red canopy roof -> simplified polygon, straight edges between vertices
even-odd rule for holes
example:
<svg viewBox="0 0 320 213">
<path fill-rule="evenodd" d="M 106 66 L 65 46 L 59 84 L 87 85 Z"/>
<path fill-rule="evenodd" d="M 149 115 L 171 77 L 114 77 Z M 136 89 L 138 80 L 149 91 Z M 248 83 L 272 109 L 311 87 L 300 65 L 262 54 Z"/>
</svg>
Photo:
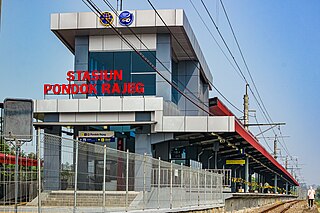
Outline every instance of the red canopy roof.
<svg viewBox="0 0 320 213">
<path fill-rule="evenodd" d="M 279 170 L 296 185 L 299 186 L 299 184 L 285 168 L 267 151 L 265 149 L 258 141 L 254 135 L 249 131 L 245 129 L 242 123 L 237 119 L 235 121 L 235 130 L 238 135 L 239 135 L 246 141 L 254 148 L 257 150 L 265 157 Z M 210 105 L 210 113 L 211 111 L 214 115 L 221 116 L 234 116 L 234 114 L 217 98 L 212 98 L 214 99 L 210 99 L 210 103 L 214 103 Z"/>
</svg>

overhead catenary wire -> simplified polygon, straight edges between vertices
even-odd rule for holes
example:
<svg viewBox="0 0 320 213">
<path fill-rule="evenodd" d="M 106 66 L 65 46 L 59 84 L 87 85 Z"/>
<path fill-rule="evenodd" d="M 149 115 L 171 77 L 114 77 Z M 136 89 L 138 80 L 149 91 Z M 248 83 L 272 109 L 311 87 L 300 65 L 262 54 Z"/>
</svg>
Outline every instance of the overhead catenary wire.
<svg viewBox="0 0 320 213">
<path fill-rule="evenodd" d="M 156 14 L 165 26 L 171 35 L 176 41 L 178 44 L 188 57 L 194 64 L 199 71 L 200 71 L 200 67 L 198 67 L 199 65 L 193 60 L 189 54 L 185 49 L 183 46 L 176 37 L 174 33 L 172 33 L 172 32 L 164 20 L 159 13 L 150 0 L 147 0 L 149 4 L 155 12 Z M 213 84 L 209 79 L 207 79 L 210 85 L 211 86 L 225 99 L 228 103 L 238 111 L 242 113 L 244 112 L 237 107 L 222 94 Z"/>
<path fill-rule="evenodd" d="M 204 0 L 201 0 L 206 10 L 209 15 L 211 20 L 214 24 L 220 36 L 228 50 L 235 63 L 239 70 L 240 74 L 243 78 L 246 83 L 248 83 L 248 82 L 245 76 L 236 60 L 234 56 L 221 33 L 217 25 L 214 21 L 206 6 L 203 1 Z M 172 33 L 173 37 L 178 43 L 184 51 L 188 56 L 191 60 L 191 58 L 187 52 L 185 50 L 178 40 L 171 31 L 168 27 L 163 19 L 151 2 L 150 0 L 147 0 L 150 5 L 156 13 L 157 15 L 164 24 L 168 29 L 171 35 Z M 264 115 L 267 120 L 267 122 L 271 123 L 269 119 L 268 120 L 268 115 L 270 118 L 270 115 L 265 113 L 266 109 L 264 105 L 263 104 L 263 108 L 260 104 L 257 98 L 252 90 L 250 86 L 249 85 L 249 89 L 254 97 L 261 111 Z M 217 42 L 212 33 L 210 33 L 215 41 L 217 44 Z M 191 0 L 190 1 L 194 8 L 195 8 Z M 196 66 L 199 70 L 200 68 L 199 69 L 197 64 Z M 252 81 L 253 79 L 250 73 Z M 238 111 L 242 112 L 242 111 L 238 109 Z M 259 94 L 260 100 L 261 98 Z M 281 146 L 284 146 L 281 144 L 280 142 Z M 203 21 L 202 17 L 201 20 Z M 267 145 L 269 146 L 268 142 Z M 219 47 L 221 46 L 219 45 L 218 45 Z"/>
<path fill-rule="evenodd" d="M 238 69 L 245 82 L 249 84 L 243 72 L 240 67 L 233 54 L 227 43 L 218 27 L 213 18 L 206 5 L 203 0 L 201 0 L 201 2 L 207 13 L 212 23 L 214 24 L 215 28 L 217 31 L 224 44 L 232 58 Z M 253 96 L 260 110 L 264 117 L 267 122 L 272 123 L 272 120 L 270 115 L 267 111 L 265 106 L 263 102 L 261 104 L 253 91 L 249 85 L 249 90 Z M 279 144 L 285 149 L 283 144 L 281 143 Z M 275 135 L 276 134 L 274 129 L 272 127 L 272 129 Z M 290 155 L 289 152 L 288 153 L 287 150 L 285 150 L 289 156 Z M 263 107 L 262 105 L 263 103 Z"/>
<path fill-rule="evenodd" d="M 240 74 L 245 82 L 245 83 L 249 85 L 249 91 L 251 92 L 259 107 L 259 108 L 264 115 L 265 118 L 267 118 L 267 122 L 271 123 L 270 122 L 266 114 L 260 104 L 254 93 L 251 88 L 248 81 L 234 56 L 232 52 L 222 34 L 212 16 L 203 0 L 201 0 L 201 2 L 207 13 L 210 19 L 218 33 L 220 37 L 228 51 L 240 73 Z"/>
<path fill-rule="evenodd" d="M 229 63 L 238 74 L 241 78 L 242 80 L 242 77 L 240 73 L 231 61 L 217 40 L 214 36 L 212 32 L 204 20 L 192 1 L 193 0 L 189 0 L 189 1 L 199 17 L 202 22 L 212 38 L 215 42 L 217 46 L 218 46 L 220 50 L 223 54 Z"/>
<path fill-rule="evenodd" d="M 222 97 L 229 103 L 238 110 L 240 110 L 230 102 L 214 85 L 212 85 L 213 89 L 214 87 L 215 89 L 221 96 Z M 143 43 L 145 47 L 146 47 L 146 46 L 136 34 L 128 27 L 131 31 L 131 32 L 135 34 L 136 36 L 140 41 L 141 42 Z M 163 66 L 167 69 L 160 60 L 157 59 Z M 85 1 L 84 3 L 91 9 L 87 3 Z M 92 4 L 96 7 L 98 6 L 92 2 Z M 99 16 L 94 10 L 93 12 L 98 16 Z M 107 3 L 106 1 L 103 2 Z M 102 12 L 100 11 L 99 11 L 100 13 Z M 189 91 L 188 88 L 187 90 Z M 179 90 L 178 92 L 180 93 Z M 152 55 L 154 55 L 153 53 Z M 193 94 L 192 92 L 191 94 Z M 241 110 L 240 111 L 241 113 Z"/>
<path fill-rule="evenodd" d="M 143 58 L 143 54 L 142 54 L 133 47 L 132 44 L 130 46 L 130 42 L 129 42 L 120 34 L 118 34 L 122 37 L 121 39 L 125 41 L 132 49 L 136 51 L 139 56 L 148 63 L 151 67 L 155 68 L 155 67 L 150 65 L 151 62 L 149 61 L 144 57 Z M 175 87 L 175 85 L 172 85 L 172 82 L 167 82 L 170 83 L 171 83 L 171 86 Z M 156 71 L 158 74 L 160 73 L 156 70 Z M 180 93 L 181 93 L 178 89 L 177 91 Z M 100 14 L 101 16 L 101 12 L 99 12 Z M 113 26 L 110 27 L 114 28 Z M 164 80 L 168 81 L 167 79 Z M 117 30 L 116 32 L 118 33 Z M 182 95 L 184 96 L 183 93 Z M 188 100 L 190 101 L 189 98 Z M 97 13 L 96 14 L 97 16 Z"/>
<path fill-rule="evenodd" d="M 262 131 L 261 127 L 259 125 L 258 127 L 259 129 L 262 134 L 261 134 L 266 144 L 270 150 L 271 153 L 272 151 L 272 149 L 266 139 L 263 132 Z M 254 117 L 256 122 L 258 123 L 257 117 L 255 115 Z"/>
<path fill-rule="evenodd" d="M 117 30 L 111 23 L 110 26 L 116 33 L 121 39 L 123 41 L 132 49 L 138 54 L 140 58 L 146 62 L 150 67 L 156 71 L 158 75 L 168 83 L 174 88 L 183 96 L 189 101 L 197 107 L 203 111 L 210 115 L 213 115 L 210 111 L 204 108 L 197 103 L 193 100 L 187 95 L 183 92 L 174 84 L 170 81 L 160 72 L 157 69 L 142 53 L 135 48 L 131 42 L 126 39 L 119 30 Z M 98 17 L 102 16 L 102 12 L 92 0 L 82 0 Z M 86 1 L 87 3 L 84 2 Z"/>
<path fill-rule="evenodd" d="M 164 69 L 170 73 L 172 73 L 171 70 L 168 69 L 159 58 L 156 57 L 156 56 L 148 47 L 138 35 L 133 31 L 131 27 L 127 26 L 126 27 L 138 40 L 147 50 L 156 60 L 157 61 L 161 64 Z M 186 87 L 183 88 L 188 91 L 192 96 L 204 105 L 204 106 L 209 107 L 208 105 L 198 97 L 189 89 Z M 117 11 L 108 0 L 103 0 L 103 2 L 117 15 L 115 16 L 119 16 L 118 12 Z M 183 84 L 178 78 L 177 80 L 182 86 Z"/>
<path fill-rule="evenodd" d="M 247 63 L 244 56 L 243 51 L 242 51 L 239 43 L 233 28 L 227 12 L 222 0 L 220 0 L 221 5 L 227 20 L 229 26 L 231 30 L 233 37 L 235 41 L 240 54 L 251 81 L 256 92 L 259 100 L 260 100 L 262 107 L 264 110 L 268 118 L 270 123 L 273 123 L 273 121 L 262 99 L 259 91 L 254 80 Z M 290 155 L 284 140 L 282 136 L 283 145 L 279 140 L 279 142 L 284 149 L 287 153 L 289 155 Z M 282 135 L 281 130 L 280 132 L 281 137 Z M 275 134 L 274 128 L 273 130 L 274 134 Z M 202 1 L 204 0 L 200 0 Z"/>
</svg>

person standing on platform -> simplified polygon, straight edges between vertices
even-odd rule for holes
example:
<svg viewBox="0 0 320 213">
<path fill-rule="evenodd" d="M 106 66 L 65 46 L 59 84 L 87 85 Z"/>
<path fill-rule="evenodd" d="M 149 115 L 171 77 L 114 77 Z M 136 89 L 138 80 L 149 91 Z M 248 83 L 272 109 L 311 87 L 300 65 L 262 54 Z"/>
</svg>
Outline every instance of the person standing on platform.
<svg viewBox="0 0 320 213">
<path fill-rule="evenodd" d="M 307 195 L 308 195 L 308 207 L 311 208 L 313 207 L 313 203 L 315 198 L 315 190 L 313 190 L 312 186 L 310 186 L 310 190 L 309 188 Z"/>
</svg>

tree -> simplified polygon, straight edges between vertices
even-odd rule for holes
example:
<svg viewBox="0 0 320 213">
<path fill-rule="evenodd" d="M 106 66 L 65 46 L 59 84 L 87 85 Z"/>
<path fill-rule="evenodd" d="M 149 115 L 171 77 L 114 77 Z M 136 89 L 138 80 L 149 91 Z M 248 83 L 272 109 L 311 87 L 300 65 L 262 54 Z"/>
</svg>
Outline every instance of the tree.
<svg viewBox="0 0 320 213">
<path fill-rule="evenodd" d="M 315 198 L 318 202 L 320 199 L 320 186 L 318 186 L 318 188 L 316 190 L 316 194 Z"/>
</svg>

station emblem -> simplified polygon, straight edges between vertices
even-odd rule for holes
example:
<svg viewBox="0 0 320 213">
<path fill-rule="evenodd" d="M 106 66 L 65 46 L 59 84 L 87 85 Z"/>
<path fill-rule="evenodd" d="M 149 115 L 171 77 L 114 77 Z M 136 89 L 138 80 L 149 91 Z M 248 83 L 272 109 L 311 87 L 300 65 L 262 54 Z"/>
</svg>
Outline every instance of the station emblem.
<svg viewBox="0 0 320 213">
<path fill-rule="evenodd" d="M 133 13 L 132 13 L 128 11 L 123 11 L 119 16 L 119 21 L 120 25 L 125 26 L 130 26 L 133 22 L 134 18 Z"/>
<path fill-rule="evenodd" d="M 113 23 L 114 19 L 114 15 L 112 13 L 108 12 L 103 12 L 100 17 L 99 20 L 100 18 L 100 23 L 104 26 L 108 27 L 109 26 Z"/>
</svg>

